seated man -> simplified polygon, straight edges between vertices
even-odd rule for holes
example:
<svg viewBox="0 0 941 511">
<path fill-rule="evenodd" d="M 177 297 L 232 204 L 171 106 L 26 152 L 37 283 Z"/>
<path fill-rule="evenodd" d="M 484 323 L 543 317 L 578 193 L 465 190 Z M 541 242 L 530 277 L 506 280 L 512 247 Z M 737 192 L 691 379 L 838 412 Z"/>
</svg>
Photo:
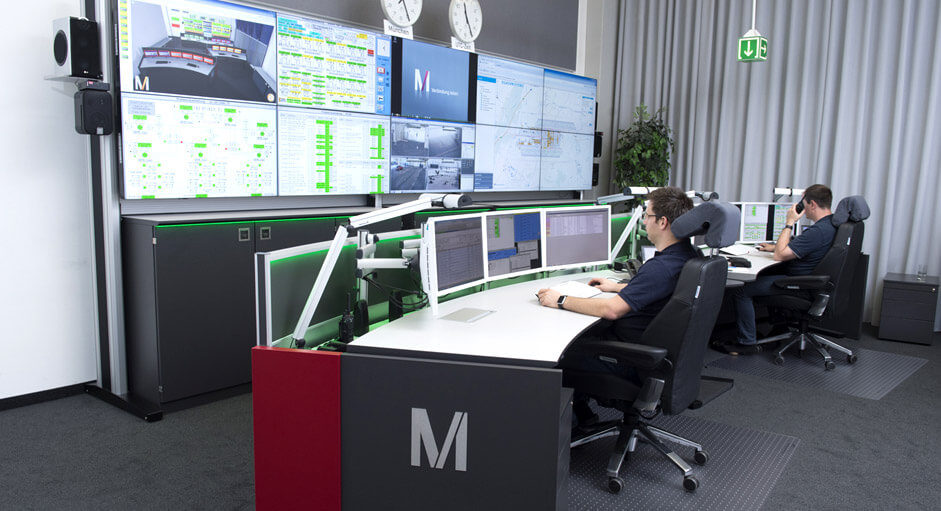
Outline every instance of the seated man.
<svg viewBox="0 0 941 511">
<path fill-rule="evenodd" d="M 593 329 L 579 339 L 595 337 L 612 338 L 626 342 L 638 342 L 645 329 L 671 298 L 684 265 L 690 259 L 699 255 L 687 237 L 681 240 L 672 235 L 671 226 L 675 219 L 693 208 L 692 200 L 681 190 L 675 187 L 667 187 L 654 190 L 648 195 L 643 220 L 648 237 L 657 250 L 654 256 L 643 264 L 628 284 L 620 284 L 604 278 L 593 278 L 590 283 L 605 292 L 617 292 L 616 296 L 608 298 L 582 298 L 561 296 L 559 292 L 549 289 L 540 289 L 537 294 L 542 305 L 604 318 L 613 322 L 610 328 Z M 579 352 L 577 340 L 566 352 L 560 364 L 561 368 L 575 368 L 587 370 L 620 372 L 631 379 L 637 375 L 627 374 Z M 574 407 L 575 415 L 580 424 L 585 425 L 597 421 L 597 417 L 589 408 L 586 396 L 576 395 Z"/>
<path fill-rule="evenodd" d="M 824 185 L 815 184 L 806 189 L 800 203 L 803 204 L 803 212 L 797 213 L 797 203 L 788 210 L 785 225 L 775 244 L 765 243 L 759 244 L 755 247 L 761 251 L 774 253 L 774 260 L 786 262 L 781 268 L 775 268 L 776 275 L 760 275 L 755 281 L 747 282 L 743 286 L 729 290 L 736 312 L 737 336 L 736 342 L 719 346 L 726 352 L 732 354 L 747 354 L 761 352 L 761 347 L 757 342 L 754 304 L 753 297 L 771 295 L 787 292 L 774 286 L 775 281 L 785 276 L 794 276 L 810 274 L 829 249 L 837 230 L 831 222 L 832 191 Z M 816 223 L 804 230 L 798 237 L 791 238 L 793 227 L 803 215 Z"/>
</svg>

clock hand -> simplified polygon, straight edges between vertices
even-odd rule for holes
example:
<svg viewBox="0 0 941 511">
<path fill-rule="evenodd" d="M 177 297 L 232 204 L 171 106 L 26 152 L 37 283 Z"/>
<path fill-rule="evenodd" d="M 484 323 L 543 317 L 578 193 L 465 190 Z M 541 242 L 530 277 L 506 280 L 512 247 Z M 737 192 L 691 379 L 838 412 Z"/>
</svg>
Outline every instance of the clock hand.
<svg viewBox="0 0 941 511">
<path fill-rule="evenodd" d="M 463 4 L 464 13 L 466 22 L 471 34 L 474 30 L 471 28 L 467 12 L 466 2 L 465 4 Z"/>
<path fill-rule="evenodd" d="M 408 12 L 407 5 L 404 1 L 405 0 L 399 0 L 399 3 L 402 4 L 406 14 L 408 20 L 410 21 L 410 16 Z"/>
</svg>

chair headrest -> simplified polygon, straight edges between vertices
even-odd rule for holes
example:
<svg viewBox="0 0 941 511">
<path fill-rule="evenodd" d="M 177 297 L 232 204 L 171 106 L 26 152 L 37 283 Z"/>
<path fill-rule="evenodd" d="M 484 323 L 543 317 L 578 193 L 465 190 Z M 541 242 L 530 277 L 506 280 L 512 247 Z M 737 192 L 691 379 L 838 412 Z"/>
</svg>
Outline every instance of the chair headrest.
<svg viewBox="0 0 941 511">
<path fill-rule="evenodd" d="M 867 219 L 870 215 L 870 209 L 865 199 L 859 195 L 845 197 L 841 200 L 833 214 L 831 222 L 834 226 L 838 226 L 848 221 L 858 222 Z"/>
<path fill-rule="evenodd" d="M 732 204 L 726 202 L 711 201 L 702 203 L 675 220 L 670 228 L 675 236 L 680 239 L 694 236 L 705 235 L 705 243 L 711 248 L 722 248 L 733 244 L 738 240 L 741 214 L 740 210 Z"/>
</svg>

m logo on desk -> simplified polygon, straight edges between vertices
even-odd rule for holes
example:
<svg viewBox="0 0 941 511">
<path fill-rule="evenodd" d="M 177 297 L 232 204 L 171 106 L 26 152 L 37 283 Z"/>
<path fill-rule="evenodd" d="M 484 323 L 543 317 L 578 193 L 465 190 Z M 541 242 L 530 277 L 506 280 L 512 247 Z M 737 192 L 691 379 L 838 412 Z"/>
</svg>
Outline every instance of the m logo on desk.
<svg viewBox="0 0 941 511">
<path fill-rule="evenodd" d="M 468 413 L 455 411 L 451 423 L 443 444 L 439 451 L 426 409 L 422 408 L 411 408 L 411 466 L 421 467 L 421 448 L 424 447 L 428 462 L 432 468 L 443 469 L 452 447 L 456 441 L 455 456 L 455 471 L 466 471 L 467 461 L 467 435 Z"/>
</svg>

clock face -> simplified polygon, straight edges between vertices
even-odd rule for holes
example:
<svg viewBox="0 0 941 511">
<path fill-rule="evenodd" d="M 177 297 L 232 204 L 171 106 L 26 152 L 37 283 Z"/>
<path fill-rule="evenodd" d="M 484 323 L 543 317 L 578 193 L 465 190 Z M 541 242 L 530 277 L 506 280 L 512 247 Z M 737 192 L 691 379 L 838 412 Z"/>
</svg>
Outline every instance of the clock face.
<svg viewBox="0 0 941 511">
<path fill-rule="evenodd" d="M 390 22 L 401 27 L 408 27 L 416 22 L 421 12 L 422 6 L 422 0 L 379 0 L 383 12 Z"/>
<path fill-rule="evenodd" d="M 449 9 L 449 19 L 452 32 L 456 38 L 464 42 L 473 42 L 478 36 L 482 27 L 482 11 L 478 0 L 452 0 Z"/>
</svg>

